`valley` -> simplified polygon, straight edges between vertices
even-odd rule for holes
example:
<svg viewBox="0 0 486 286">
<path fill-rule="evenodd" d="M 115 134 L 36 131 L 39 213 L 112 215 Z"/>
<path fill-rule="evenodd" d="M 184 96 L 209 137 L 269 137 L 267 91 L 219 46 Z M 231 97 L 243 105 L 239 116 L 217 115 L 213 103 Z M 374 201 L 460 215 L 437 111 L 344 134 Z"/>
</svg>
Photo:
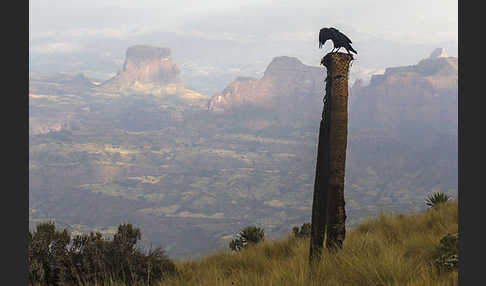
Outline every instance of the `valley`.
<svg viewBox="0 0 486 286">
<path fill-rule="evenodd" d="M 95 84 L 83 75 L 31 75 L 29 97 L 29 218 L 31 228 L 39 221 L 52 220 L 73 232 L 86 232 L 96 229 L 107 235 L 113 234 L 120 222 L 129 222 L 141 228 L 145 245 L 163 246 L 171 257 L 197 256 L 226 245 L 233 233 L 250 224 L 262 226 L 271 238 L 290 232 L 293 226 L 310 221 L 319 118 L 322 111 L 324 68 L 308 67 L 294 58 L 276 57 L 261 79 L 238 79 L 219 94 L 211 96 L 186 88 L 169 57 L 159 69 L 159 60 L 148 60 L 149 71 L 164 71 L 163 82 L 151 74 L 137 73 L 137 69 L 123 70 L 105 84 Z M 434 58 L 429 61 L 399 70 L 390 70 L 381 77 L 376 76 L 367 87 L 356 84 L 350 90 L 350 110 L 345 190 L 348 221 L 350 225 L 381 210 L 394 211 L 417 211 L 425 208 L 423 201 L 427 194 L 438 190 L 457 197 L 457 67 L 451 71 L 455 58 Z M 423 65 L 436 67 L 423 75 Z M 425 77 L 437 85 L 427 84 Z M 218 96 L 225 99 L 216 102 Z"/>
</svg>

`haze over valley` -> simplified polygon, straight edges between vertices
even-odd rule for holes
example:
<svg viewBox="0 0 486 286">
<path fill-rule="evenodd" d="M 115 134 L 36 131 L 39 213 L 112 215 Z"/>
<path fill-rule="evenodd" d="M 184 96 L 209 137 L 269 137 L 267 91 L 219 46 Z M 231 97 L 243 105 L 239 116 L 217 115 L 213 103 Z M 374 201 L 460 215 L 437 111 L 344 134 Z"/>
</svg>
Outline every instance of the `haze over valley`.
<svg viewBox="0 0 486 286">
<path fill-rule="evenodd" d="M 325 68 L 306 64 L 298 57 L 282 54 L 262 63 L 220 74 L 211 68 L 204 77 L 184 76 L 191 68 L 180 64 L 174 55 L 181 52 L 170 46 L 136 45 L 125 47 L 123 59 L 119 64 L 83 61 L 66 72 L 40 68 L 49 59 L 31 58 L 29 100 L 29 220 L 31 227 L 40 221 L 52 219 L 72 231 L 84 232 L 97 229 L 108 235 L 113 234 L 120 222 L 130 222 L 142 229 L 144 243 L 163 246 L 171 256 L 193 256 L 226 246 L 233 233 L 250 224 L 262 225 L 269 236 L 279 236 L 290 231 L 292 226 L 310 221 L 318 129 L 323 104 Z M 449 57 L 444 49 L 430 49 L 431 55 L 406 65 L 377 67 L 370 73 L 356 73 L 350 87 L 348 143 L 345 190 L 348 223 L 352 224 L 382 209 L 392 211 L 414 211 L 424 208 L 423 199 L 430 192 L 439 191 L 457 197 L 457 57 Z"/>
</svg>

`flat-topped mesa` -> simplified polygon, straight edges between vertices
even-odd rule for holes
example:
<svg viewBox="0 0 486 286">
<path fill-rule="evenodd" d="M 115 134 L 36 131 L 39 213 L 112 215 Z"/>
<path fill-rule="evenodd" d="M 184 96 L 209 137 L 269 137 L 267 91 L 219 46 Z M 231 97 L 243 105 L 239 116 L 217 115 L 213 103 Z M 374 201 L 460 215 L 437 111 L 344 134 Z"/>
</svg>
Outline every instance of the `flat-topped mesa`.
<svg viewBox="0 0 486 286">
<path fill-rule="evenodd" d="M 431 54 L 430 57 L 422 60 L 417 64 L 408 66 L 386 68 L 384 75 L 376 75 L 372 77 L 372 83 L 381 83 L 382 79 L 398 76 L 409 76 L 426 77 L 430 79 L 445 77 L 457 77 L 458 71 L 458 59 L 454 57 L 448 57 L 443 48 L 435 49 Z M 374 80 L 373 77 L 377 77 Z"/>
<path fill-rule="evenodd" d="M 100 95 L 117 96 L 122 95 L 127 96 L 140 94 L 151 95 L 163 98 L 169 96 L 178 104 L 183 102 L 203 106 L 205 106 L 210 97 L 185 87 L 181 78 L 181 72 L 178 66 L 170 57 L 171 53 L 170 49 L 150 46 L 146 45 L 138 45 L 127 48 L 125 61 L 121 70 L 113 77 L 102 84 L 98 90 Z"/>
<path fill-rule="evenodd" d="M 350 127 L 354 130 L 377 130 L 406 144 L 423 147 L 433 144 L 436 134 L 457 134 L 457 128 L 458 72 L 458 58 L 437 56 L 443 54 L 441 49 L 432 53 L 436 56 L 424 59 L 415 65 L 387 68 L 384 74 L 372 76 L 369 85 L 356 84 L 352 89 L 350 120 Z"/>
<path fill-rule="evenodd" d="M 181 72 L 178 66 L 174 63 L 170 57 L 171 53 L 170 49 L 155 47 L 144 45 L 138 45 L 127 48 L 126 57 L 122 70 L 113 78 L 105 83 L 117 83 L 123 86 L 129 86 L 135 83 L 144 84 L 166 85 L 171 84 L 182 84 Z"/>
<path fill-rule="evenodd" d="M 146 45 L 136 45 L 128 48 L 126 52 L 126 60 L 132 60 L 136 61 L 137 60 L 141 61 L 146 60 L 150 60 L 160 58 L 160 59 L 164 58 L 168 58 L 172 55 L 170 49 L 166 48 L 155 47 Z"/>
</svg>

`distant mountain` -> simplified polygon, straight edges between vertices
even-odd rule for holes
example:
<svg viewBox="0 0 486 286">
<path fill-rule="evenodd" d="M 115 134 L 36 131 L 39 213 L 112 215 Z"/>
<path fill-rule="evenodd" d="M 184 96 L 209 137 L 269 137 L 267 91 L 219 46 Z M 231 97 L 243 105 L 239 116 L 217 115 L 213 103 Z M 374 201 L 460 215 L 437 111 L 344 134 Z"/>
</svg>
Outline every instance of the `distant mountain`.
<svg viewBox="0 0 486 286">
<path fill-rule="evenodd" d="M 80 73 L 73 74 L 71 73 L 44 74 L 33 72 L 29 74 L 29 80 L 31 85 L 34 89 L 30 88 L 30 93 L 58 93 L 56 89 L 64 92 L 67 90 L 65 89 L 75 91 L 84 90 L 95 87 L 95 83 L 84 75 Z M 39 86 L 43 86 L 40 89 Z"/>
<path fill-rule="evenodd" d="M 372 76 L 370 84 L 364 87 L 359 80 L 354 84 L 351 90 L 350 107 L 350 124 L 351 132 L 355 129 L 384 134 L 416 147 L 430 146 L 441 134 L 457 134 L 458 111 L 457 107 L 458 93 L 458 58 L 448 57 L 442 49 L 433 51 L 430 57 L 421 61 L 415 65 L 400 67 L 387 68 L 384 74 Z"/>
<path fill-rule="evenodd" d="M 259 79 L 244 77 L 239 77 L 229 85 L 220 93 L 214 96 L 209 103 L 209 110 L 216 112 L 229 112 L 248 109 L 259 109 L 269 111 L 285 112 L 288 115 L 298 111 L 306 110 L 308 114 L 313 114 L 319 116 L 319 109 L 322 104 L 322 99 L 323 81 L 325 76 L 324 69 L 305 65 L 295 57 L 280 56 L 273 59 L 266 69 L 263 77 Z"/>
<path fill-rule="evenodd" d="M 193 90 L 185 88 L 181 78 L 181 72 L 178 66 L 171 58 L 171 53 L 170 49 L 144 45 L 137 45 L 127 48 L 125 61 L 121 70 L 112 78 L 104 82 L 100 86 L 101 90 L 113 93 L 134 94 L 169 95 L 176 95 L 184 99 L 190 100 L 197 99 L 207 99 L 208 97 Z"/>
<path fill-rule="evenodd" d="M 32 226 L 40 221 L 53 219 L 68 226 L 70 230 L 84 232 L 97 229 L 108 235 L 122 222 L 129 222 L 141 227 L 147 243 L 164 247 L 170 255 L 183 256 L 205 252 L 220 246 L 227 247 L 226 239 L 246 225 L 255 224 L 262 225 L 269 236 L 280 235 L 310 219 L 319 121 L 323 105 L 325 68 L 305 66 L 297 58 L 279 57 L 273 59 L 261 79 L 239 77 L 215 97 L 188 98 L 183 83 L 178 80 L 177 70 L 165 49 L 149 48 L 129 52 L 123 69 L 110 82 L 94 86 L 84 77 L 61 75 L 45 76 L 31 75 L 29 105 L 30 134 L 29 139 L 29 221 Z M 350 91 L 348 142 L 345 184 L 345 193 L 348 222 L 352 223 L 381 209 L 392 211 L 415 211 L 424 207 L 424 196 L 434 191 L 442 191 L 453 197 L 457 196 L 457 59 L 448 57 L 441 51 L 415 65 L 391 68 L 373 78 L 369 85 L 356 83 Z"/>
<path fill-rule="evenodd" d="M 33 72 L 29 74 L 29 134 L 39 134 L 70 129 L 76 125 L 73 119 L 75 114 L 73 108 L 80 101 L 80 97 L 92 93 L 96 86 L 93 81 L 82 74 L 61 73 L 51 74 L 42 74 Z M 56 110 L 56 112 L 52 112 L 51 108 Z M 40 108 L 32 108 L 36 106 Z"/>
<path fill-rule="evenodd" d="M 180 74 L 180 70 L 176 63 L 170 58 L 171 52 L 169 48 L 162 48 L 143 45 L 138 45 L 127 48 L 125 62 L 121 71 L 113 78 L 103 83 L 103 85 L 110 85 L 117 84 L 123 87 L 138 83 L 143 84 L 158 84 L 162 85 L 173 84 L 178 84 L 182 83 Z"/>
<path fill-rule="evenodd" d="M 439 134 L 457 134 L 457 98 L 458 62 L 457 58 L 447 56 L 444 49 L 440 48 L 433 51 L 430 58 L 424 59 L 415 65 L 387 68 L 384 74 L 373 75 L 369 84 L 365 86 L 362 80 L 357 80 L 350 90 L 349 125 L 352 134 L 362 133 L 364 129 L 369 135 L 378 136 L 384 133 L 388 137 L 407 142 L 415 146 L 419 145 L 423 147 L 432 144 Z M 248 114 L 251 120 L 255 117 L 267 117 L 282 119 L 291 125 L 303 125 L 298 122 L 320 119 L 323 104 L 325 68 L 314 67 L 305 65 L 296 58 L 283 56 L 274 58 L 267 68 L 262 79 L 238 77 L 222 91 L 210 99 L 208 107 L 211 112 L 233 114 L 239 113 Z M 277 122 L 266 122 L 270 126 Z"/>
<path fill-rule="evenodd" d="M 441 190 L 454 194 L 457 190 L 457 140 L 458 58 L 448 57 L 444 49 L 440 48 L 434 50 L 429 58 L 424 59 L 415 65 L 387 68 L 383 74 L 372 76 L 370 83 L 365 86 L 362 80 L 357 80 L 350 90 L 348 132 L 348 159 L 346 165 L 346 187 L 352 199 L 354 191 L 361 194 L 360 201 L 365 204 L 372 204 L 383 207 L 391 207 L 412 193 L 426 193 L 432 190 Z M 219 94 L 210 100 L 209 108 L 212 112 L 230 115 L 238 118 L 241 125 L 253 127 L 261 133 L 274 134 L 276 129 L 281 134 L 289 133 L 293 130 L 316 132 L 323 106 L 325 67 L 320 68 L 303 65 L 297 58 L 277 57 L 269 64 L 262 79 L 246 78 L 238 78 Z"/>
</svg>

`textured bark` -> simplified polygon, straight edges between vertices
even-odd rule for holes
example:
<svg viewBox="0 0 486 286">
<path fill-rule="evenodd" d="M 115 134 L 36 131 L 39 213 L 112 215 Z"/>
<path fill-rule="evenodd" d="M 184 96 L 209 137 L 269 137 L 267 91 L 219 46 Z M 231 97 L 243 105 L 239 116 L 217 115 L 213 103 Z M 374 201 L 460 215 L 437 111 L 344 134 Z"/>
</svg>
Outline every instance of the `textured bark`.
<svg viewBox="0 0 486 286">
<path fill-rule="evenodd" d="M 326 92 L 322 117 L 320 125 L 313 201 L 310 248 L 310 263 L 318 261 L 322 255 L 324 237 L 327 231 L 326 247 L 331 250 L 341 248 L 345 237 L 345 222 L 346 216 L 344 206 L 344 183 L 347 137 L 348 76 L 349 64 L 352 59 L 348 54 L 340 53 L 328 53 L 320 63 L 327 67 Z"/>
<path fill-rule="evenodd" d="M 342 247 L 343 242 L 345 238 L 345 219 L 346 221 L 344 194 L 345 165 L 346 157 L 347 138 L 348 106 L 348 76 L 349 64 L 352 59 L 349 55 L 341 53 L 333 53 L 327 55 L 323 59 L 322 63 L 327 67 L 329 80 L 326 84 L 331 86 L 329 99 L 331 108 L 330 117 L 330 121 L 329 144 L 330 148 L 329 169 L 328 202 L 328 215 L 326 247 L 331 250 Z"/>
<path fill-rule="evenodd" d="M 324 106 L 320 123 L 317 156 L 314 190 L 312 212 L 311 230 L 310 249 L 310 253 L 309 257 L 311 262 L 319 261 L 321 257 L 325 233 L 327 208 L 328 189 L 326 186 L 328 181 L 329 169 L 329 146 L 328 142 L 329 134 L 329 112 L 326 111 L 329 109 L 329 102 L 324 99 Z M 326 85 L 326 95 L 329 92 Z"/>
</svg>

